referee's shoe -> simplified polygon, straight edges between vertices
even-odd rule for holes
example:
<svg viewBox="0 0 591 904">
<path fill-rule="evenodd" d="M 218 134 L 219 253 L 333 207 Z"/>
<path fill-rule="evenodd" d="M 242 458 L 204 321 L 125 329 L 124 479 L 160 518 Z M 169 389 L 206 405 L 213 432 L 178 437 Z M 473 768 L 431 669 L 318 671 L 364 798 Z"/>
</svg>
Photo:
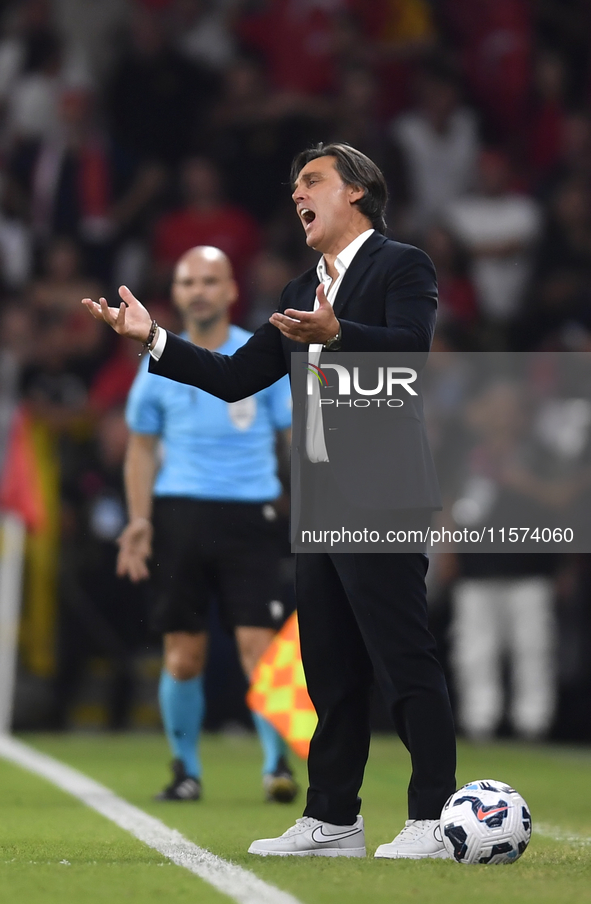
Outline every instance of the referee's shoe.
<svg viewBox="0 0 591 904">
<path fill-rule="evenodd" d="M 263 787 L 265 794 L 266 800 L 270 802 L 289 803 L 293 801 L 299 792 L 299 787 L 294 778 L 293 773 L 284 756 L 280 756 L 277 767 L 274 771 L 263 776 Z"/>
<path fill-rule="evenodd" d="M 200 779 L 187 775 L 183 762 L 179 759 L 174 759 L 171 764 L 173 775 L 173 781 L 153 798 L 157 801 L 196 801 L 200 799 L 202 794 L 202 788 Z"/>
</svg>

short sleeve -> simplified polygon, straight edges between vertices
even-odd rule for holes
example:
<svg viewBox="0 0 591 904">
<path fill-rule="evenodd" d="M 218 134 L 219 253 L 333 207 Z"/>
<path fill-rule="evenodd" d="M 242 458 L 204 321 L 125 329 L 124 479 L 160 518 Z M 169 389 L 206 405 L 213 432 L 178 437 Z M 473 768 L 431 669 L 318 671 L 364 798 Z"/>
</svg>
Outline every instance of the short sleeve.
<svg viewBox="0 0 591 904">
<path fill-rule="evenodd" d="M 284 376 L 277 381 L 265 390 L 264 393 L 269 408 L 271 423 L 276 430 L 283 430 L 291 427 L 292 413 L 292 406 L 290 384 L 288 376 Z"/>
<path fill-rule="evenodd" d="M 130 430 L 136 433 L 161 435 L 163 429 L 164 421 L 163 408 L 161 400 L 161 383 L 165 379 L 156 375 L 149 373 L 147 367 L 148 363 L 145 359 L 141 365 L 131 388 L 126 405 L 126 423 Z"/>
</svg>

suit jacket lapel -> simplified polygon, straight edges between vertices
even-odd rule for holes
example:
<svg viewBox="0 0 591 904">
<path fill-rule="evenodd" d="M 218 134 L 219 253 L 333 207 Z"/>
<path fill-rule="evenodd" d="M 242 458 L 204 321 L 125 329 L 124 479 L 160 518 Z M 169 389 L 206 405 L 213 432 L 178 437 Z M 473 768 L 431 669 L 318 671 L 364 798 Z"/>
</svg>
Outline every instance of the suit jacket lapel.
<svg viewBox="0 0 591 904">
<path fill-rule="evenodd" d="M 339 317 L 350 299 L 360 279 L 373 264 L 373 256 L 382 246 L 386 240 L 382 234 L 374 232 L 359 249 L 345 275 L 338 291 L 334 306 L 335 316 Z M 315 270 L 310 270 L 310 279 L 306 284 L 304 289 L 300 290 L 300 296 L 294 306 L 300 310 L 312 311 L 314 307 L 316 289 L 319 283 Z M 290 340 L 285 340 L 288 345 L 289 351 L 307 351 L 309 346 L 294 342 Z"/>
<path fill-rule="evenodd" d="M 343 278 L 334 303 L 334 313 L 337 318 L 341 316 L 347 304 L 351 298 L 358 283 L 361 278 L 373 264 L 373 254 L 382 247 L 385 239 L 380 233 L 374 232 L 363 244 L 353 259 Z"/>
<path fill-rule="evenodd" d="M 304 311 L 313 311 L 316 298 L 316 289 L 319 284 L 319 280 L 315 269 L 309 271 L 309 278 L 306 282 L 304 287 L 300 290 L 297 301 L 291 306 L 297 309 Z"/>
<path fill-rule="evenodd" d="M 316 298 L 315 292 L 319 282 L 315 269 L 311 269 L 309 273 L 309 278 L 299 290 L 297 300 L 288 306 L 303 311 L 313 311 L 314 305 Z M 307 352 L 310 347 L 306 344 L 299 343 L 283 337 L 284 346 L 287 356 L 292 352 Z"/>
</svg>

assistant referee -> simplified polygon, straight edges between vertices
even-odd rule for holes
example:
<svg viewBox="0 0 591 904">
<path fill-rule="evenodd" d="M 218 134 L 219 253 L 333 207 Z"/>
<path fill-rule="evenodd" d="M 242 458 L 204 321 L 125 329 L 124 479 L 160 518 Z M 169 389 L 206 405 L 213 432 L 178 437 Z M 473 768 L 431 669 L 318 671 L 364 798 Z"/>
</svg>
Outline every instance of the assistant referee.
<svg viewBox="0 0 591 904">
<path fill-rule="evenodd" d="M 130 521 L 119 539 L 118 573 L 136 581 L 149 577 L 148 559 L 155 588 L 152 628 L 164 636 L 164 663 L 158 694 L 163 723 L 174 758 L 172 783 L 156 797 L 167 800 L 197 800 L 202 795 L 199 739 L 204 713 L 203 671 L 206 657 L 208 605 L 215 594 L 224 627 L 235 634 L 242 666 L 248 677 L 284 619 L 279 568 L 280 547 L 275 502 L 281 493 L 275 447 L 278 432 L 289 442 L 291 415 L 290 393 L 287 377 L 240 402 L 227 403 L 205 392 L 149 373 L 144 359 L 131 391 L 125 416 L 131 432 L 125 464 L 125 483 Z M 190 249 L 178 262 L 173 278 L 172 299 L 184 322 L 186 338 L 197 345 L 231 355 L 251 334 L 229 323 L 229 310 L 238 294 L 228 257 L 217 248 L 207 246 Z M 267 800 L 291 801 L 298 790 L 287 762 L 285 744 L 270 723 L 254 712 L 252 716 L 264 750 L 263 783 Z"/>
</svg>

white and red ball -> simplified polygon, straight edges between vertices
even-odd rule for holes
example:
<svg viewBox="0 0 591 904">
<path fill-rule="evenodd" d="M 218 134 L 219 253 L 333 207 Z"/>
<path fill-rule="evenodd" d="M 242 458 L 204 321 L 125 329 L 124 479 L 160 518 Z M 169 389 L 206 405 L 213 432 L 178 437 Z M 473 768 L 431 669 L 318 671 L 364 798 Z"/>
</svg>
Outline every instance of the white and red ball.
<svg viewBox="0 0 591 904">
<path fill-rule="evenodd" d="M 473 864 L 506 864 L 514 862 L 523 854 L 531 838 L 532 822 L 528 806 L 519 793 L 505 783 L 494 780 L 480 780 L 466 784 L 452 795 L 445 804 L 441 816 L 441 827 L 444 845 L 451 857 L 460 863 Z"/>
</svg>

